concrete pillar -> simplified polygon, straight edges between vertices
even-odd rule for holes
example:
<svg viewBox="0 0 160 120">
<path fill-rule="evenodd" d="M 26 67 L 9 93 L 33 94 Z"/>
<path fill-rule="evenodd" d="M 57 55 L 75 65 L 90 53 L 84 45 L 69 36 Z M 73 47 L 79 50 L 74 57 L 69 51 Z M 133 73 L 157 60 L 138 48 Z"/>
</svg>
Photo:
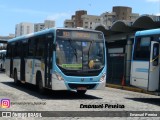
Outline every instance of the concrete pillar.
<svg viewBox="0 0 160 120">
<path fill-rule="evenodd" d="M 125 64 L 125 75 L 126 85 L 129 85 L 130 83 L 130 76 L 131 64 L 132 50 L 132 46 L 133 42 L 131 38 L 129 37 L 131 36 L 127 36 L 126 39 L 127 41 L 125 53 L 126 54 L 125 61 L 126 61 Z"/>
</svg>

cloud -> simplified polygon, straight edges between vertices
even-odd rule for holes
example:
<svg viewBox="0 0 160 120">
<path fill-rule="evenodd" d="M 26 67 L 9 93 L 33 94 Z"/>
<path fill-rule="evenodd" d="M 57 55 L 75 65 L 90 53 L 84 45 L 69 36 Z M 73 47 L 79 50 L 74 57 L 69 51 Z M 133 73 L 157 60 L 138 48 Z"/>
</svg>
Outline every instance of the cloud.
<svg viewBox="0 0 160 120">
<path fill-rule="evenodd" d="M 13 12 L 27 14 L 31 14 L 31 15 L 36 14 L 40 15 L 38 14 L 42 15 L 46 15 L 50 14 L 50 13 L 43 11 L 34 10 L 30 9 L 25 9 L 17 8 L 13 8 L 12 11 Z"/>
<path fill-rule="evenodd" d="M 70 19 L 71 15 L 71 12 L 67 12 L 55 13 L 44 11 L 37 10 L 31 9 L 17 8 L 12 8 L 8 9 L 6 6 L 0 5 L 0 9 L 1 8 L 6 11 L 11 12 L 23 14 L 26 15 L 24 14 L 33 15 L 38 15 L 47 16 L 47 19 L 50 20 L 57 20 L 62 18 L 66 18 L 69 17 Z"/>
<path fill-rule="evenodd" d="M 10 12 L 15 13 L 19 13 L 22 14 L 20 13 L 24 14 L 35 15 L 47 15 L 51 14 L 51 13 L 43 11 L 38 10 L 30 9 L 19 8 L 9 7 L 5 5 L 0 5 L 1 12 L 2 10 L 6 12 L 8 12 L 12 13 Z M 8 8 L 9 8 L 9 9 L 8 10 Z"/>
<path fill-rule="evenodd" d="M 71 13 L 67 12 L 69 13 L 55 13 L 46 17 L 48 18 L 46 19 L 51 20 L 56 20 L 60 19 L 69 18 L 71 17 Z"/>
<path fill-rule="evenodd" d="M 54 20 L 56 22 L 56 26 L 61 27 L 63 27 L 65 19 L 71 19 L 71 17 L 72 13 L 70 12 L 63 12 L 59 13 L 53 13 L 49 15 L 48 15 L 46 19 L 49 20 Z"/>
<path fill-rule="evenodd" d="M 10 7 L 10 9 L 7 8 L 9 7 L 2 5 L 0 5 L 0 9 L 2 12 L 2 10 L 6 12 L 10 12 L 8 13 L 10 14 L 14 13 L 18 15 L 18 14 L 21 15 L 28 16 L 26 15 L 33 16 L 40 16 L 47 20 L 53 20 L 55 21 L 57 26 L 62 26 L 65 19 L 71 19 L 71 17 L 72 13 L 70 11 L 53 13 L 52 11 L 46 11 L 34 9 L 24 8 L 20 8 Z"/>
<path fill-rule="evenodd" d="M 160 2 L 160 0 L 145 0 L 148 2 Z"/>
</svg>

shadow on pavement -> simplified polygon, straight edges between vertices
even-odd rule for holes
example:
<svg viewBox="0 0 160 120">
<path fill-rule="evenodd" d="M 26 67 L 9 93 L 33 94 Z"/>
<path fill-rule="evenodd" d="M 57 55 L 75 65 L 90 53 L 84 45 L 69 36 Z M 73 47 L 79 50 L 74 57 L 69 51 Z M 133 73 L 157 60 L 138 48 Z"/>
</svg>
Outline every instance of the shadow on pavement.
<svg viewBox="0 0 160 120">
<path fill-rule="evenodd" d="M 81 96 L 77 96 L 79 95 L 75 92 L 73 91 L 58 91 L 48 90 L 47 88 L 45 95 L 40 95 L 42 94 L 38 93 L 38 91 L 36 87 L 36 86 L 29 84 L 21 84 L 18 86 L 15 85 L 14 82 L 1 82 L 1 83 L 17 89 L 18 90 L 23 91 L 33 96 L 37 97 L 41 99 L 50 99 L 54 100 L 55 98 L 55 100 L 60 99 L 62 100 L 63 99 L 73 100 L 78 99 L 102 99 L 102 98 L 90 95 L 87 94 L 87 91 L 85 95 Z"/>
<path fill-rule="evenodd" d="M 140 102 L 151 104 L 155 105 L 160 106 L 160 98 L 125 98 L 127 99 Z"/>
<path fill-rule="evenodd" d="M 0 69 L 0 74 L 4 74 L 5 72 L 6 71 L 1 71 Z"/>
</svg>

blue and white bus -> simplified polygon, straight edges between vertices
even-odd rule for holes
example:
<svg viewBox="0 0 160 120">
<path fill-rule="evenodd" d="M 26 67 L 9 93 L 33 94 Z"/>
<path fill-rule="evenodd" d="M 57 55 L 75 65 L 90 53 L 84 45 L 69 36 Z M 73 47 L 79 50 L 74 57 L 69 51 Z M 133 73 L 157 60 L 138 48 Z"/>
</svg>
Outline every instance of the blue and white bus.
<svg viewBox="0 0 160 120">
<path fill-rule="evenodd" d="M 6 66 L 6 74 L 14 79 L 14 81 L 17 85 L 20 82 L 33 84 L 38 86 L 40 92 L 43 93 L 45 88 L 56 90 L 76 90 L 78 94 L 85 94 L 86 90 L 97 89 L 104 89 L 106 82 L 106 63 L 105 40 L 102 32 L 91 30 L 75 29 L 55 28 L 50 29 L 31 34 L 20 37 L 14 38 L 8 41 L 7 45 Z"/>
<path fill-rule="evenodd" d="M 137 87 L 141 88 L 145 90 L 155 92 L 159 92 L 160 90 L 160 68 L 159 63 L 160 65 L 160 58 L 159 60 L 160 54 L 159 56 L 160 50 L 160 29 L 154 29 L 150 30 L 147 30 L 136 32 L 135 37 L 133 49 L 132 59 L 131 66 L 131 75 L 130 84 Z"/>
<path fill-rule="evenodd" d="M 0 50 L 0 69 L 1 71 L 5 70 L 5 62 L 6 50 Z"/>
</svg>

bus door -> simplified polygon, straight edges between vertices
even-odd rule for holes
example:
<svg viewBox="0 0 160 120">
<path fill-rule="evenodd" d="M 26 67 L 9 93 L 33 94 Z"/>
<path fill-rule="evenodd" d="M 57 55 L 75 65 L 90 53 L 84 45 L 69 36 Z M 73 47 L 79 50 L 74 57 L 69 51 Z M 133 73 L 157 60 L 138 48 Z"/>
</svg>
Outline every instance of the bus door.
<svg viewBox="0 0 160 120">
<path fill-rule="evenodd" d="M 10 77 L 13 77 L 13 61 L 14 49 L 14 45 L 9 46 L 11 47 L 11 51 L 9 52 L 11 52 L 10 55 L 11 53 L 10 58 Z"/>
<path fill-rule="evenodd" d="M 150 59 L 149 72 L 148 91 L 157 91 L 159 87 L 159 81 L 160 83 L 159 78 L 159 43 L 155 41 L 151 41 L 151 46 L 150 55 Z"/>
<path fill-rule="evenodd" d="M 26 65 L 25 58 L 27 54 L 28 44 L 27 46 L 27 41 L 26 40 L 22 42 L 21 45 L 21 53 L 20 60 L 21 58 L 20 67 L 20 79 L 21 81 L 25 81 L 25 72 L 26 66 L 25 68 Z"/>
<path fill-rule="evenodd" d="M 50 88 L 51 88 L 51 83 L 52 85 L 51 80 L 52 64 L 53 52 L 52 48 L 53 44 L 53 35 L 52 34 L 48 34 L 46 37 L 45 48 L 44 59 L 45 57 L 44 61 L 45 65 L 45 73 L 44 77 L 45 83 L 45 87 Z"/>
</svg>

